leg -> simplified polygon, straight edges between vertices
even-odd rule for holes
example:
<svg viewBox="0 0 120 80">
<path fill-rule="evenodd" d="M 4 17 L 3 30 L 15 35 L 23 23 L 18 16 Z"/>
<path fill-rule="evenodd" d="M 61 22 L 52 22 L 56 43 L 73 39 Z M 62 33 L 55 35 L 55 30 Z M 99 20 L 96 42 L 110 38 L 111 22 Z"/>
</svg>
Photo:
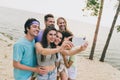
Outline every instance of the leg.
<svg viewBox="0 0 120 80">
<path fill-rule="evenodd" d="M 64 70 L 60 72 L 60 79 L 63 80 L 68 80 L 68 78 L 67 74 Z"/>
</svg>

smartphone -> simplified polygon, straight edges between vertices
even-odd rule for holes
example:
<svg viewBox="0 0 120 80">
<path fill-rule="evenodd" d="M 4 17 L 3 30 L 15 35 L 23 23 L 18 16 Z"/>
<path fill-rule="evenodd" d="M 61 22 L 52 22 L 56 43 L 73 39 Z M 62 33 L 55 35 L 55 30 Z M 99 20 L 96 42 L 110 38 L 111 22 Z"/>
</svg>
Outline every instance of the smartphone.
<svg viewBox="0 0 120 80">
<path fill-rule="evenodd" d="M 84 45 L 84 43 L 86 39 L 84 36 L 84 38 L 78 37 L 73 37 L 72 40 L 73 45 L 76 46 L 81 46 L 83 43 Z"/>
</svg>

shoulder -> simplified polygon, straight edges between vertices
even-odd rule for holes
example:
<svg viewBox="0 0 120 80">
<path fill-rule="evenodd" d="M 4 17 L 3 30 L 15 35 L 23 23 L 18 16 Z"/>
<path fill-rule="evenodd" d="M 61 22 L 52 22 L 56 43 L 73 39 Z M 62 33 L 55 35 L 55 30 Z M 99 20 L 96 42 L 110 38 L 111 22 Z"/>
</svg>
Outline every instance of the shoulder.
<svg viewBox="0 0 120 80">
<path fill-rule="evenodd" d="M 14 45 L 18 46 L 22 46 L 29 45 L 31 43 L 23 37 L 21 38 L 20 38 L 16 41 Z M 34 39 L 33 41 L 33 45 L 35 43 Z"/>
<path fill-rule="evenodd" d="M 41 46 L 42 46 L 40 42 L 36 42 L 35 45 L 36 47 Z"/>
<path fill-rule="evenodd" d="M 22 45 L 23 41 L 24 41 L 23 38 L 19 38 L 15 43 L 14 45 Z"/>
</svg>

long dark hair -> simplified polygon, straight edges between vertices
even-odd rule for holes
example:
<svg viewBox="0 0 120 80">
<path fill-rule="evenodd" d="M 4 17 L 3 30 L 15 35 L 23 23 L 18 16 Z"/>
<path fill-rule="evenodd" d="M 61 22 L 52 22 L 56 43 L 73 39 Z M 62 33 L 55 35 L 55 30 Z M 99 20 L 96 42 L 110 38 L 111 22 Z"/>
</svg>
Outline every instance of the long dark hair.
<svg viewBox="0 0 120 80">
<path fill-rule="evenodd" d="M 68 37 L 73 36 L 72 32 L 68 31 L 64 31 L 62 32 L 63 36 L 63 39 Z M 72 37 L 71 39 L 68 40 L 72 41 Z"/>
<path fill-rule="evenodd" d="M 52 30 L 57 31 L 54 26 L 50 26 L 46 28 L 45 28 L 42 39 L 41 44 L 43 47 L 43 48 L 47 48 L 48 47 L 47 34 Z M 51 43 L 50 44 L 51 49 L 52 48 L 56 48 L 56 45 L 53 43 L 55 42 Z M 45 55 L 41 55 L 41 61 L 44 61 L 46 57 Z M 51 59 L 53 56 L 52 54 Z"/>
</svg>

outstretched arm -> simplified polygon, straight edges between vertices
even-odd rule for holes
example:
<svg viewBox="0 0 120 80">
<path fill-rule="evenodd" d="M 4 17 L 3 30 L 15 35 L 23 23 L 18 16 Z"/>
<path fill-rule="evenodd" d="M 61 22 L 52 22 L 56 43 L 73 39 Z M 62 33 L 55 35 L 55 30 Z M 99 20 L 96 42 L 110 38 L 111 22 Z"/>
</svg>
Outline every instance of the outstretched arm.
<svg viewBox="0 0 120 80">
<path fill-rule="evenodd" d="M 77 48 L 73 50 L 72 49 L 68 50 L 63 50 L 60 52 L 64 55 L 66 55 L 71 56 L 76 54 L 80 52 L 85 50 L 87 48 L 88 44 L 88 42 L 85 42 L 84 44 Z"/>
<path fill-rule="evenodd" d="M 61 46 L 54 48 L 50 49 L 52 48 L 43 48 L 41 44 L 38 42 L 35 44 L 36 49 L 36 53 L 44 55 L 54 54 L 62 51 L 63 49 L 64 51 L 67 47 L 68 45 L 69 47 L 73 44 L 69 42 L 71 41 L 65 41 Z"/>
<path fill-rule="evenodd" d="M 62 47 L 52 48 L 54 49 L 47 48 L 43 48 L 41 44 L 38 42 L 35 44 L 36 49 L 36 53 L 45 55 L 54 54 L 60 52 L 60 51 Z"/>
</svg>

